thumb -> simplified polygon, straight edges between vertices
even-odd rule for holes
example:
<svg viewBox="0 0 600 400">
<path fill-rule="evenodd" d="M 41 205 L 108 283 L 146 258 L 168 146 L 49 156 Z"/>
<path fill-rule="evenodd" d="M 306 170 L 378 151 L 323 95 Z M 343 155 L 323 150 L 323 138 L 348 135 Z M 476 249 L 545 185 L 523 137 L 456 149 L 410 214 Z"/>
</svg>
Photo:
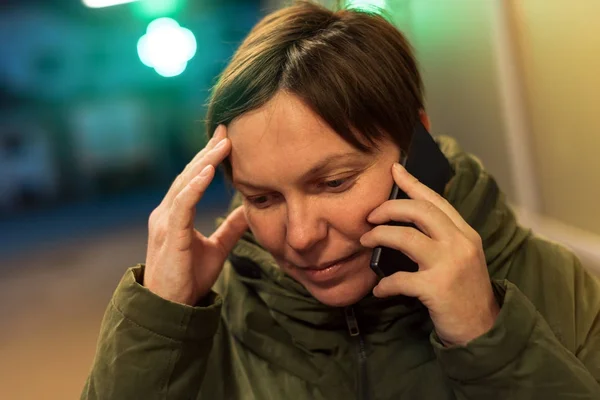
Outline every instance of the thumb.
<svg viewBox="0 0 600 400">
<path fill-rule="evenodd" d="M 221 251 L 223 257 L 226 257 L 233 248 L 237 242 L 248 228 L 248 224 L 244 214 L 243 207 L 241 206 L 231 212 L 214 233 L 210 236 L 209 241 L 213 242 Z"/>
<path fill-rule="evenodd" d="M 373 294 L 377 297 L 386 297 L 402 295 L 412 297 L 418 297 L 422 294 L 420 277 L 419 272 L 407 272 L 401 271 L 393 274 L 380 280 L 373 290 Z"/>
</svg>

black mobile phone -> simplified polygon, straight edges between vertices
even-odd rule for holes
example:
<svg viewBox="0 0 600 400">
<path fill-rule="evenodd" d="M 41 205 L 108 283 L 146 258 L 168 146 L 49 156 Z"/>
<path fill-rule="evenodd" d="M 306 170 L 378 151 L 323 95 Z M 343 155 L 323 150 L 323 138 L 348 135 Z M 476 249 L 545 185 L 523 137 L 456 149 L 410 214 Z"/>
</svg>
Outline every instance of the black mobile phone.
<svg viewBox="0 0 600 400">
<path fill-rule="evenodd" d="M 444 189 L 454 173 L 450 164 L 433 138 L 420 121 L 415 128 L 408 151 L 401 158 L 400 163 L 414 176 L 421 182 L 439 194 L 443 194 Z M 380 278 L 388 276 L 400 271 L 414 272 L 418 271 L 418 265 L 403 253 L 397 250 L 385 247 L 376 247 L 373 251 L 370 266 Z M 394 183 L 389 199 L 408 199 L 409 197 Z M 415 225 L 411 223 L 390 221 L 387 225 L 412 227 L 418 229 Z"/>
</svg>

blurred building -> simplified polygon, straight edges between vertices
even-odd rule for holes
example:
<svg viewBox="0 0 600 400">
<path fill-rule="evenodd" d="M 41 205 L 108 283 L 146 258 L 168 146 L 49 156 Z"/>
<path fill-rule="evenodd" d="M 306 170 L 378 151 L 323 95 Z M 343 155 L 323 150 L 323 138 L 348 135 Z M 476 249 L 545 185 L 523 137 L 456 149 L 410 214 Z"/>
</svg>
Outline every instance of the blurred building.
<svg viewBox="0 0 600 400">
<path fill-rule="evenodd" d="M 196 2 L 184 0 L 147 0 L 107 7 L 87 7 L 120 2 L 115 0 L 58 1 L 15 0 L 4 2 L 0 18 L 0 166 L 0 256 L 18 248 L 24 232 L 29 232 L 28 223 L 36 225 L 40 240 L 60 235 L 67 237 L 75 233 L 67 228 L 71 207 L 79 207 L 85 216 L 85 205 L 109 202 L 117 208 L 139 200 L 140 192 L 151 200 L 139 211 L 147 213 L 156 204 L 174 177 L 205 142 L 203 118 L 208 94 L 218 75 L 241 40 L 263 13 L 261 1 L 256 0 L 208 1 Z M 53 212 L 62 223 L 47 226 L 41 223 L 40 211 Z M 142 47 L 142 37 L 150 39 Z"/>
</svg>

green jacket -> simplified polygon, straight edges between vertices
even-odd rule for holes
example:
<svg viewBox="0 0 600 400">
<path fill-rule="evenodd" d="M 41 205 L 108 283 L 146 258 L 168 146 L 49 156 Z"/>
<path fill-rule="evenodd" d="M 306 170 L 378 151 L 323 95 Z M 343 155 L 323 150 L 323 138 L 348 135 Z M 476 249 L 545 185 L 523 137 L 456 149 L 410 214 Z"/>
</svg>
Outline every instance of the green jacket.
<svg viewBox="0 0 600 400">
<path fill-rule="evenodd" d="M 451 138 L 440 137 L 439 144 L 457 172 L 444 196 L 481 235 L 494 291 L 502 309 L 492 330 L 464 346 L 445 348 L 437 338 L 427 311 L 417 300 L 401 297 L 382 300 L 369 295 L 352 307 L 342 309 L 323 306 L 300 285 L 280 271 L 271 257 L 247 232 L 234 249 L 211 295 L 195 308 L 163 300 L 140 285 L 144 271 L 143 264 L 128 270 L 115 292 L 104 317 L 94 362 L 81 399 L 380 399 L 547 399 L 600 399 L 600 283 L 587 272 L 571 252 L 520 227 L 495 183 L 476 158 L 463 152 Z M 360 334 L 351 336 L 348 325 L 357 322 Z"/>
</svg>

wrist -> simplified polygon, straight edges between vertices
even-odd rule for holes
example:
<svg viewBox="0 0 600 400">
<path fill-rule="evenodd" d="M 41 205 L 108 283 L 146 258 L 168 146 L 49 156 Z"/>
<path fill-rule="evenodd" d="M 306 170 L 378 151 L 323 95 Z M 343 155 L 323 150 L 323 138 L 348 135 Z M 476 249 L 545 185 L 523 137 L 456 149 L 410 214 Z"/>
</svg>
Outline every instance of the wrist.
<svg viewBox="0 0 600 400">
<path fill-rule="evenodd" d="M 175 289 L 171 287 L 159 284 L 161 283 L 150 279 L 146 279 L 142 278 L 140 284 L 148 289 L 152 293 L 165 300 L 175 303 L 190 306 L 194 306 L 198 301 L 199 297 L 194 294 L 191 290 L 181 289 Z"/>
<path fill-rule="evenodd" d="M 458 346 L 464 346 L 473 340 L 485 334 L 491 330 L 495 324 L 499 314 L 500 308 L 496 299 L 492 294 L 490 301 L 489 299 L 482 308 L 482 310 L 473 314 L 472 318 L 466 319 L 461 325 L 465 327 L 465 331 L 459 334 L 445 334 L 436 330 L 437 335 L 440 341 L 445 347 Z"/>
</svg>

